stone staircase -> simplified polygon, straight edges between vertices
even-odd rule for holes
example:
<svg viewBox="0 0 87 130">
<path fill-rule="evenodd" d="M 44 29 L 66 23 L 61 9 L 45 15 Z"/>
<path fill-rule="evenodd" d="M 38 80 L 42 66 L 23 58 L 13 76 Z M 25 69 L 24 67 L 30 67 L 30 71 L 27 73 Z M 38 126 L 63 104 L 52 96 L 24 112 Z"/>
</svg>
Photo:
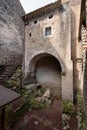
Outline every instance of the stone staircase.
<svg viewBox="0 0 87 130">
<path fill-rule="evenodd" d="M 6 80 L 10 78 L 13 73 L 14 73 L 18 66 L 20 66 L 22 62 L 22 57 L 18 57 L 15 61 L 15 64 L 11 65 L 0 65 L 0 84 L 3 84 Z"/>
<path fill-rule="evenodd" d="M 2 68 L 2 72 L 0 72 L 0 83 L 3 83 L 4 82 L 13 74 L 17 67 L 16 65 L 12 66 L 8 65 L 10 66 L 4 66 L 4 68 Z M 1 68 L 0 67 L 0 69 L 1 69 Z"/>
</svg>

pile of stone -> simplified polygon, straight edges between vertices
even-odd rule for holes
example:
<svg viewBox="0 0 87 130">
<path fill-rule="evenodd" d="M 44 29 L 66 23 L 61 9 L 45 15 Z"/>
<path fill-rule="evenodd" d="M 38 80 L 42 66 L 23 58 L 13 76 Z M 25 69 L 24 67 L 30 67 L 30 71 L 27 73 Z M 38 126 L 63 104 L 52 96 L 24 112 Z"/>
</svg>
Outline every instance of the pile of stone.
<svg viewBox="0 0 87 130">
<path fill-rule="evenodd" d="M 51 90 L 47 88 L 43 95 L 43 96 L 35 98 L 38 102 L 46 102 L 51 99 L 50 91 Z"/>
</svg>

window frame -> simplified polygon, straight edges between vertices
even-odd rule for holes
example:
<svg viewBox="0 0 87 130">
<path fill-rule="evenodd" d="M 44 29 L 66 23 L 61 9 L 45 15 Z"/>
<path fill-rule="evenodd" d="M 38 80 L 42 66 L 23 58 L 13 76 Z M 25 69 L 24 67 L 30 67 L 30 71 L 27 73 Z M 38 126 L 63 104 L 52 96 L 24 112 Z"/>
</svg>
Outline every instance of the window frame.
<svg viewBox="0 0 87 130">
<path fill-rule="evenodd" d="M 47 37 L 52 35 L 52 27 L 50 26 L 46 27 L 45 28 L 45 35 L 44 33 L 45 37 Z"/>
</svg>

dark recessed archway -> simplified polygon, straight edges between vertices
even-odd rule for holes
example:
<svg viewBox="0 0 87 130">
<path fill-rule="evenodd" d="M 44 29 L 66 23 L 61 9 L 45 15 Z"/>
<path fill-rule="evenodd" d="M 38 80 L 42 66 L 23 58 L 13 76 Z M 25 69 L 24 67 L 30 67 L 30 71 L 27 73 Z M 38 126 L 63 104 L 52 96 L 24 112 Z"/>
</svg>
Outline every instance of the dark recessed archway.
<svg viewBox="0 0 87 130">
<path fill-rule="evenodd" d="M 41 86 L 46 88 L 50 88 L 51 92 L 53 96 L 57 96 L 61 97 L 61 92 L 62 94 L 61 89 L 61 70 L 62 72 L 61 67 L 59 61 L 54 57 L 50 55 L 47 55 L 43 57 L 39 59 L 38 59 L 35 65 L 35 74 L 34 72 L 37 81 L 40 85 L 41 83 Z"/>
</svg>

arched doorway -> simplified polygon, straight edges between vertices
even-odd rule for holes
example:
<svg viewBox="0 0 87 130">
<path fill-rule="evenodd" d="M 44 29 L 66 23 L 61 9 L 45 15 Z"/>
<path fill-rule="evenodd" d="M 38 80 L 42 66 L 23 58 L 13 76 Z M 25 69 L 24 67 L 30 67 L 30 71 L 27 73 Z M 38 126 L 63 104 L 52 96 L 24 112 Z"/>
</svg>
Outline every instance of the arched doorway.
<svg viewBox="0 0 87 130">
<path fill-rule="evenodd" d="M 59 62 L 54 56 L 50 55 L 46 55 L 38 59 L 34 66 L 35 67 L 34 70 L 34 74 L 38 83 L 43 87 L 45 88 L 49 88 L 51 90 L 51 94 L 54 96 L 58 96 L 60 98 L 62 96 L 61 83 L 61 79 L 62 81 L 61 76 L 61 67 Z"/>
</svg>

